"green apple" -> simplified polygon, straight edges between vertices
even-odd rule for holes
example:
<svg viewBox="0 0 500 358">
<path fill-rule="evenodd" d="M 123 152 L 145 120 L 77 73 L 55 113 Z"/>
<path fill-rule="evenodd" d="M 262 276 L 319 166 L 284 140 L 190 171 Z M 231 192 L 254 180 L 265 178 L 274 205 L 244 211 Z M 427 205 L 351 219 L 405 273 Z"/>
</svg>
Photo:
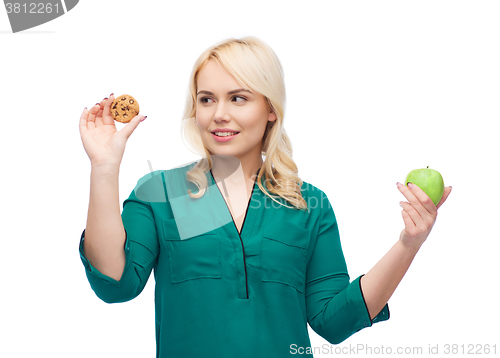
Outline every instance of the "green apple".
<svg viewBox="0 0 500 358">
<path fill-rule="evenodd" d="M 435 205 L 437 205 L 441 199 L 443 195 L 444 191 L 444 183 L 443 179 L 441 175 L 438 171 L 431 169 L 430 170 L 428 165 L 427 168 L 419 169 L 412 170 L 406 177 L 405 181 L 405 185 L 408 185 L 408 181 L 416 185 L 421 189 L 428 195 Z"/>
</svg>

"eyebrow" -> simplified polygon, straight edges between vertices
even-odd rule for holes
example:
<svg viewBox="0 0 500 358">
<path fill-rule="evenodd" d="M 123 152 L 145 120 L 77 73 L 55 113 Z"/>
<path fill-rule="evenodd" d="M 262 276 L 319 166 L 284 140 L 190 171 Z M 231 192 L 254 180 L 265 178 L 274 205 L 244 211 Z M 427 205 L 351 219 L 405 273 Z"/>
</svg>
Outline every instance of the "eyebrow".
<svg viewBox="0 0 500 358">
<path fill-rule="evenodd" d="M 254 92 L 252 92 L 248 90 L 244 89 L 240 88 L 242 89 L 238 89 L 227 92 L 227 95 L 229 95 L 241 92 L 247 92 L 252 94 Z M 202 94 L 215 95 L 212 92 L 204 90 L 200 90 L 197 94 L 198 95 Z"/>
</svg>

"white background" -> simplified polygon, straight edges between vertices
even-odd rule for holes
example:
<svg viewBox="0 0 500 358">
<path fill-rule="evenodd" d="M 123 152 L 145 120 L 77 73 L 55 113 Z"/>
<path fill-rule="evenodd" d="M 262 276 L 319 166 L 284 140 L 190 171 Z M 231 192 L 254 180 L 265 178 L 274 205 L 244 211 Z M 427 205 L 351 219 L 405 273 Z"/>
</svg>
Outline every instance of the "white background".
<svg viewBox="0 0 500 358">
<path fill-rule="evenodd" d="M 24 32 L 12 34 L 5 10 L 0 8 L 0 67 L 2 210 L 0 230 L 1 320 L 0 357 L 155 357 L 154 280 L 153 274 L 141 295 L 125 304 L 106 304 L 91 291 L 77 248 L 86 222 L 89 195 L 90 163 L 79 136 L 78 121 L 82 110 L 112 93 L 132 93 L 141 103 L 141 114 L 148 115 L 129 139 L 120 171 L 120 209 L 140 177 L 149 172 L 148 159 L 155 170 L 168 169 L 200 158 L 185 148 L 179 133 L 190 72 L 196 59 L 207 47 L 228 37 L 258 36 L 274 49 L 284 68 L 287 93 L 285 128 L 290 136 L 300 177 L 326 192 L 335 210 L 351 280 L 366 272 L 395 244 L 404 226 L 399 201 L 406 200 L 396 187 L 410 170 L 429 166 L 442 174 L 446 186 L 453 185 L 453 191 L 439 212 L 436 224 L 389 303 L 392 318 L 356 333 L 337 347 L 364 345 L 374 348 L 422 347 L 425 354 L 430 346 L 438 345 L 442 356 L 446 344 L 494 345 L 500 354 L 498 294 L 498 215 L 500 67 L 500 4 L 496 1 L 184 1 L 82 1 L 64 16 Z M 336 349 L 309 328 L 313 347 Z M 381 353 L 377 356 L 411 356 Z M 316 358 L 336 355 L 316 353 Z"/>
</svg>

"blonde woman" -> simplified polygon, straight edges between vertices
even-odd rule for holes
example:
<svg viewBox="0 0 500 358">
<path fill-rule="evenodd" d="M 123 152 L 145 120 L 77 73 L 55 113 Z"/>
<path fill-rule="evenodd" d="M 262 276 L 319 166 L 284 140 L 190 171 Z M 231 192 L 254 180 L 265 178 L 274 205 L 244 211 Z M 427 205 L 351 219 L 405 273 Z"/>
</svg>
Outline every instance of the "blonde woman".
<svg viewBox="0 0 500 358">
<path fill-rule="evenodd" d="M 91 287 L 99 298 L 108 303 L 127 302 L 140 295 L 153 269 L 156 283 L 155 296 L 157 357 L 265 357 L 312 356 L 307 325 L 332 344 L 340 343 L 359 330 L 389 318 L 388 301 L 435 222 L 438 208 L 449 195 L 451 187 L 447 187 L 441 201 L 436 207 L 419 187 L 397 186 L 407 199 L 402 212 L 405 228 L 392 248 L 367 274 L 350 281 L 341 246 L 335 214 L 325 193 L 314 186 L 301 180 L 293 160 L 291 143 L 284 129 L 285 90 L 283 72 L 278 58 L 270 47 L 254 36 L 240 39 L 228 39 L 207 49 L 195 63 L 189 82 L 189 90 L 182 126 L 185 139 L 190 148 L 202 157 L 198 161 L 169 170 L 159 170 L 143 176 L 124 203 L 121 216 L 118 199 L 118 172 L 127 139 L 145 117 L 139 115 L 118 132 L 110 113 L 111 96 L 89 110 L 85 109 L 80 120 L 81 138 L 92 165 L 90 198 L 87 224 L 80 241 L 80 255 Z"/>
</svg>

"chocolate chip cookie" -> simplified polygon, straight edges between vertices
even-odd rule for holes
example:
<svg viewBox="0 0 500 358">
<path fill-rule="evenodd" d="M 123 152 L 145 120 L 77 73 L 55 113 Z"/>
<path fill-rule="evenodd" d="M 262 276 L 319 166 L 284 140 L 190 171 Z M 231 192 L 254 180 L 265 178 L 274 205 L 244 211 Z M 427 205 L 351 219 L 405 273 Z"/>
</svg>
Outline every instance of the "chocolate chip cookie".
<svg viewBox="0 0 500 358">
<path fill-rule="evenodd" d="M 139 114 L 139 105 L 135 98 L 129 95 L 125 94 L 124 95 L 118 96 L 114 100 L 111 105 L 111 113 L 114 119 L 115 120 L 122 123 L 127 123 L 131 121 L 135 116 Z"/>
</svg>

